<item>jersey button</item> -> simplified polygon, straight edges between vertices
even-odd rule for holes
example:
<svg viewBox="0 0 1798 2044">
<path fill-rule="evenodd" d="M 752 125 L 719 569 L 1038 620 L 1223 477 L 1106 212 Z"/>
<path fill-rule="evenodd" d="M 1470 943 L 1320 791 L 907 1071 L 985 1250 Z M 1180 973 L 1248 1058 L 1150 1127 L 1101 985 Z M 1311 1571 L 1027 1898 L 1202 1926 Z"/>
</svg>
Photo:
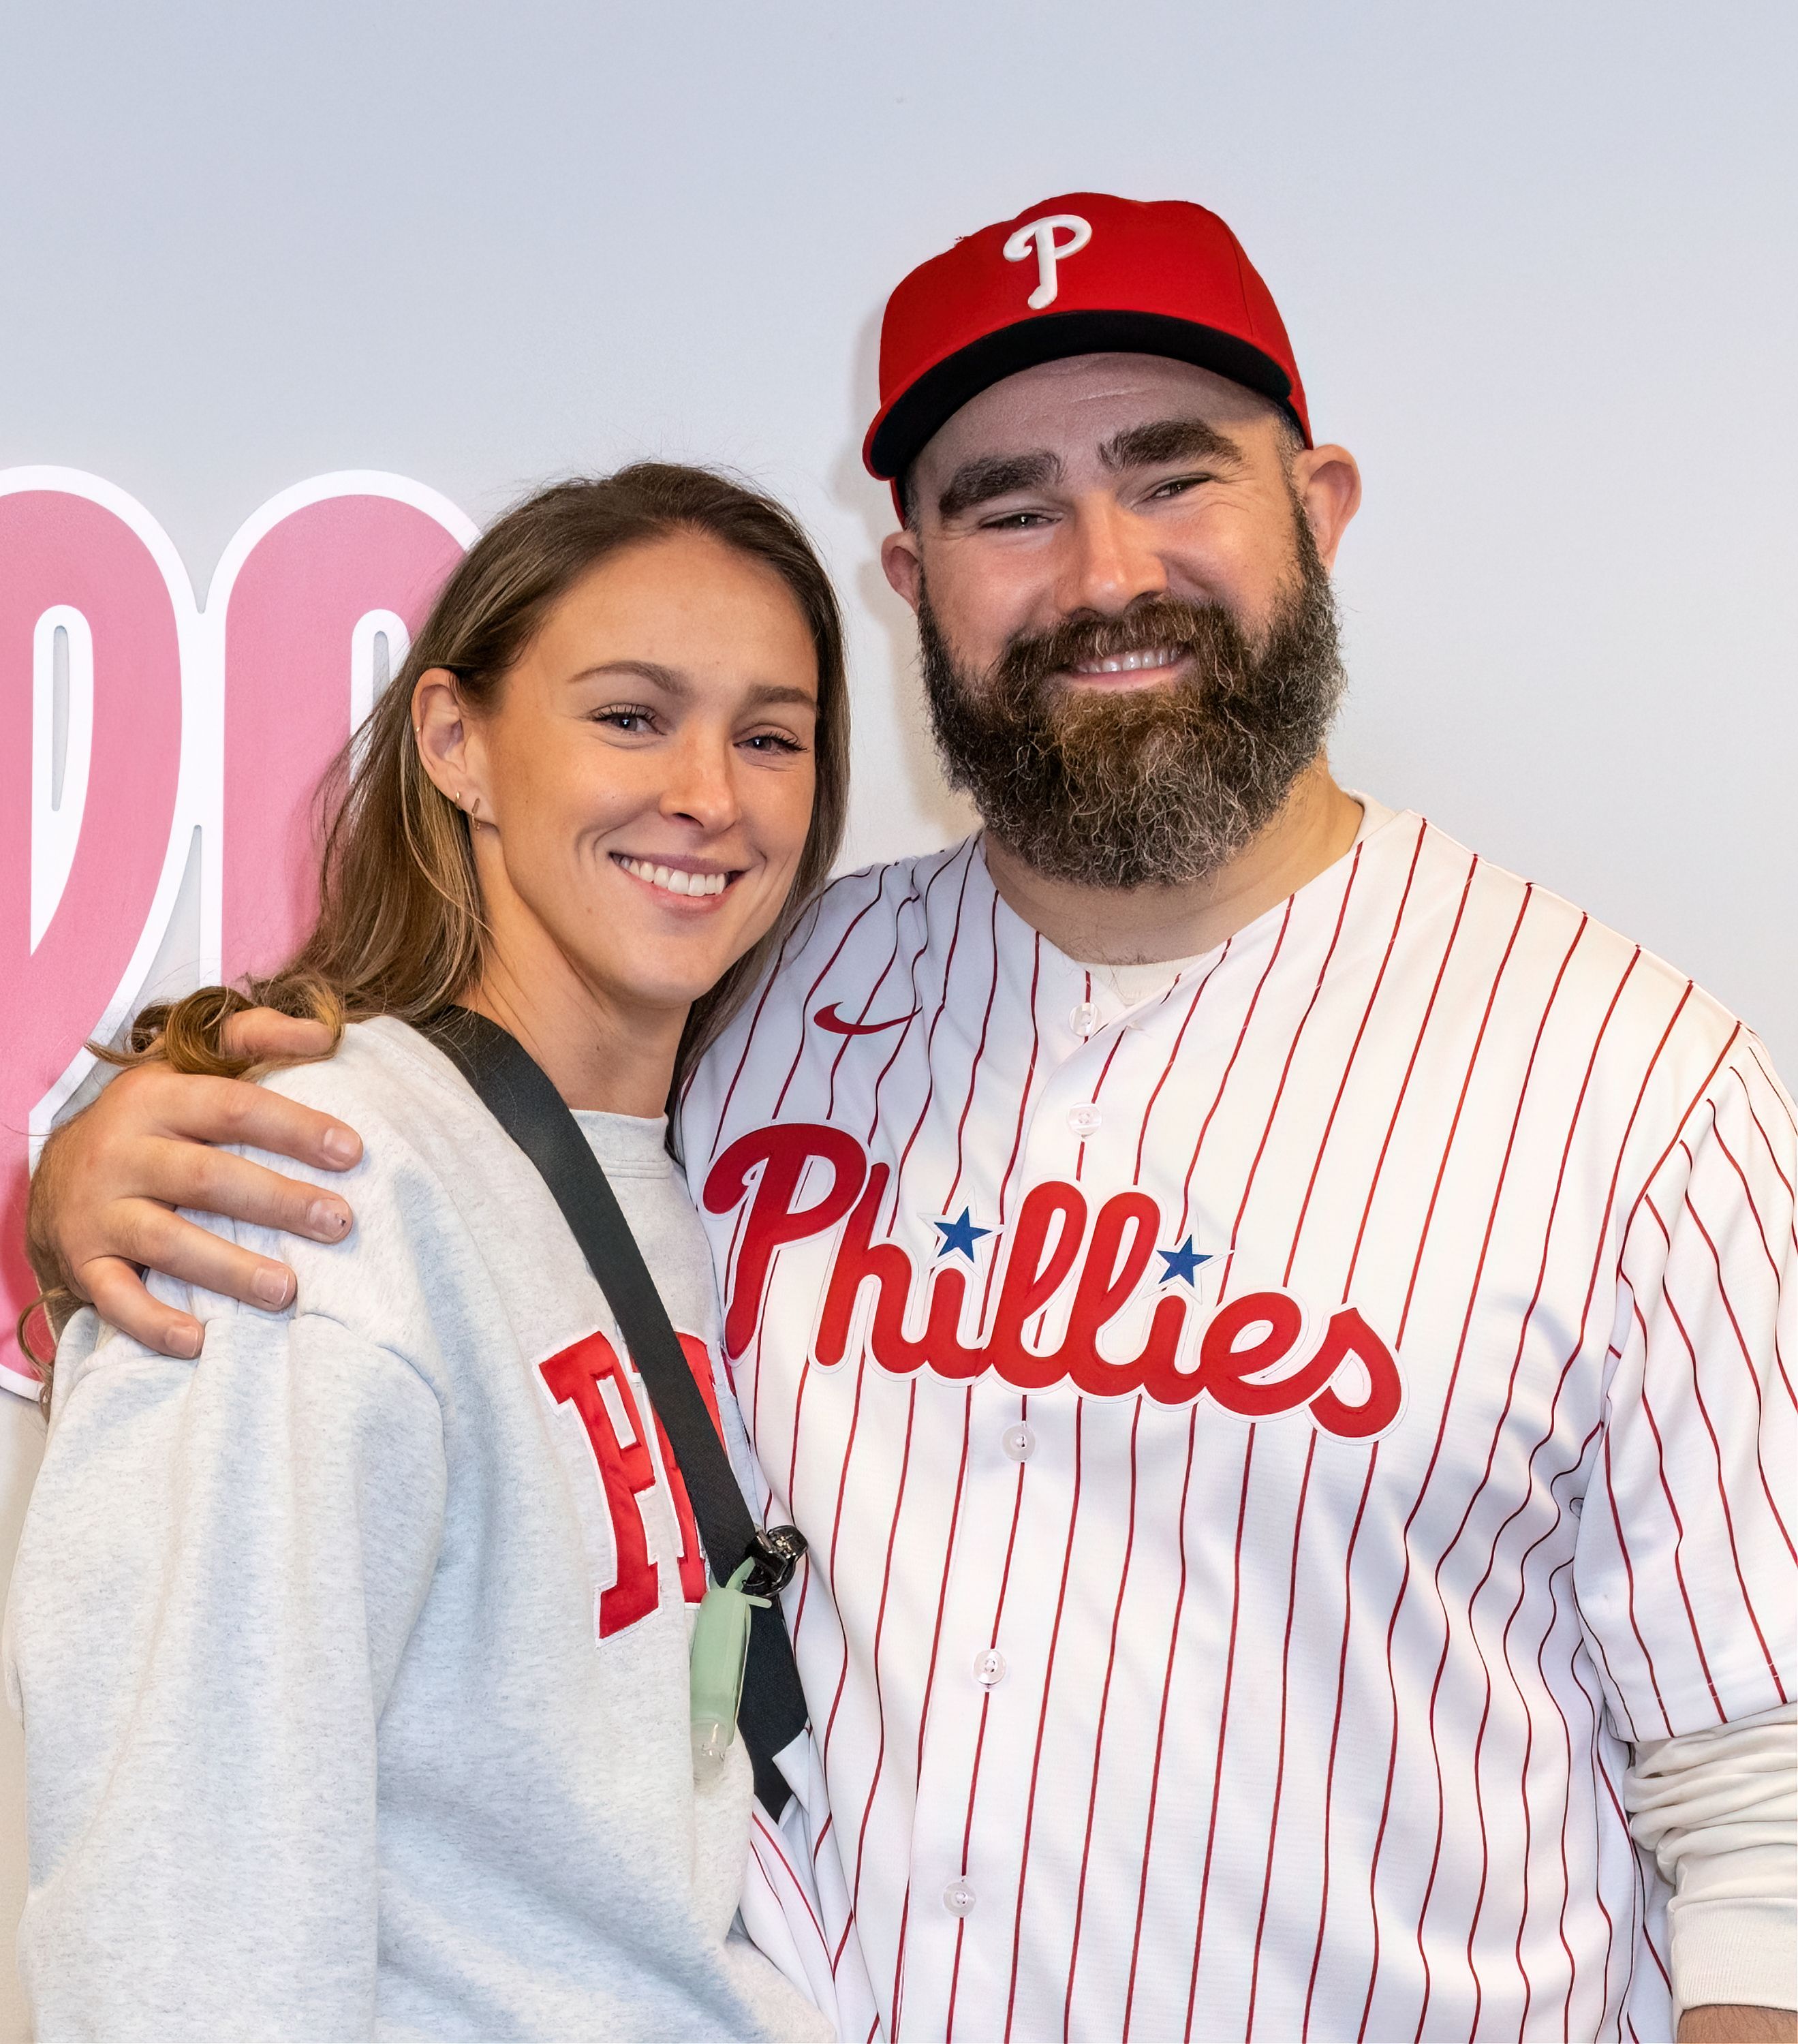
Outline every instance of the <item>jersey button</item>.
<svg viewBox="0 0 1798 2044">
<path fill-rule="evenodd" d="M 1003 1680 L 1007 1672 L 1006 1658 L 996 1648 L 990 1647 L 977 1654 L 974 1670 L 974 1681 L 983 1688 L 990 1689 Z"/>
<path fill-rule="evenodd" d="M 974 1892 L 965 1877 L 959 1877 L 946 1887 L 943 1897 L 944 1907 L 951 1915 L 964 1917 L 972 1911 L 976 1900 Z"/>
<path fill-rule="evenodd" d="M 1082 1104 L 1071 1109 L 1067 1118 L 1069 1128 L 1079 1137 L 1085 1138 L 1096 1132 L 1101 1126 L 1103 1117 L 1100 1110 L 1093 1104 Z"/>
<path fill-rule="evenodd" d="M 1070 1017 L 1070 1025 L 1074 1033 L 1083 1039 L 1090 1037 L 1099 1027 L 1101 1013 L 1096 1005 L 1089 1002 L 1083 1002 L 1074 1007 Z"/>
<path fill-rule="evenodd" d="M 1035 1439 L 1033 1430 L 1028 1424 L 1020 1422 L 1007 1427 L 1001 1435 L 1001 1441 L 1003 1451 L 1008 1458 L 1020 1462 L 1028 1460 L 1035 1450 Z"/>
</svg>

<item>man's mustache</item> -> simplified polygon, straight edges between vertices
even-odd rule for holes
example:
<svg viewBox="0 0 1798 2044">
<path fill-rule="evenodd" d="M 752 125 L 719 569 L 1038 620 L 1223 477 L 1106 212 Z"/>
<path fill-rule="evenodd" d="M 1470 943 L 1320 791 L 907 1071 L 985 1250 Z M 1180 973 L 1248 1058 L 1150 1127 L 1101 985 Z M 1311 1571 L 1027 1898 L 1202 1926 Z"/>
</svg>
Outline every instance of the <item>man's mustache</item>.
<svg viewBox="0 0 1798 2044">
<path fill-rule="evenodd" d="M 1015 701 L 1032 698 L 1050 682 L 1082 665 L 1137 653 L 1162 651 L 1192 659 L 1196 671 L 1185 686 L 1216 670 L 1218 652 L 1249 651 L 1245 634 L 1231 613 L 1221 605 L 1193 603 L 1177 597 L 1141 598 L 1128 609 L 1115 616 L 1070 618 L 1039 633 L 1016 635 L 987 676 L 989 689 Z"/>
</svg>

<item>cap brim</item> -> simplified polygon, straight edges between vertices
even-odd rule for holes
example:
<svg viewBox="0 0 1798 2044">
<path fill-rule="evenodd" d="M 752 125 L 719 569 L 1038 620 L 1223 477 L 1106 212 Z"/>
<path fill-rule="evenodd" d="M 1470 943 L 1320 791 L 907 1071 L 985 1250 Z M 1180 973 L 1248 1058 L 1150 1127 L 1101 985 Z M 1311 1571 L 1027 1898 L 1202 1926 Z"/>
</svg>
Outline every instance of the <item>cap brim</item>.
<svg viewBox="0 0 1798 2044">
<path fill-rule="evenodd" d="M 1236 336 L 1174 317 L 1131 311 L 1084 310 L 1038 315 L 984 336 L 933 366 L 904 391 L 874 424 L 866 448 L 866 464 L 875 476 L 889 481 L 898 478 L 947 419 L 983 390 L 1013 374 L 1051 360 L 1088 353 L 1140 352 L 1185 361 L 1243 385 L 1282 406 L 1309 444 L 1303 421 L 1290 402 L 1292 380 L 1277 362 Z"/>
</svg>

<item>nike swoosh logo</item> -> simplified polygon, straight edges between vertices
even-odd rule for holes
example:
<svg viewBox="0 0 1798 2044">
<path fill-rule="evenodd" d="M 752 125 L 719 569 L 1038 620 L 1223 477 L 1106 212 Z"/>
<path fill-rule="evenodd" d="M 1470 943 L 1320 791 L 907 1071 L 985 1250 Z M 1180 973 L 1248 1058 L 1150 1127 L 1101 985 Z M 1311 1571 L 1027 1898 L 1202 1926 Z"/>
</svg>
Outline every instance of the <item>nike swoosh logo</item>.
<svg viewBox="0 0 1798 2044">
<path fill-rule="evenodd" d="M 918 1011 L 875 1022 L 855 1022 L 844 1018 L 838 1012 L 837 1005 L 834 1002 L 815 1012 L 812 1019 L 817 1026 L 830 1032 L 847 1037 L 878 1033 L 909 1022 Z"/>
</svg>

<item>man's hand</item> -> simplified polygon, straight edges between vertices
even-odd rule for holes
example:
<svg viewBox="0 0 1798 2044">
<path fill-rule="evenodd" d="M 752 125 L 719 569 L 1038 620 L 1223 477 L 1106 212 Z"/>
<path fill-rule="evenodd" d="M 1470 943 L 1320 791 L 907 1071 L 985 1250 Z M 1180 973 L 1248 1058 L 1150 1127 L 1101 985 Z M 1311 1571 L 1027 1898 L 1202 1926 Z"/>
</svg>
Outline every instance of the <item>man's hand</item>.
<svg viewBox="0 0 1798 2044">
<path fill-rule="evenodd" d="M 361 1156 L 361 1139 L 345 1124 L 248 1082 L 186 1074 L 152 1063 L 125 1072 L 46 1143 L 33 1185 L 27 1226 L 33 1266 L 46 1285 L 60 1283 L 90 1300 L 105 1320 L 156 1351 L 179 1358 L 198 1356 L 203 1337 L 200 1322 L 153 1299 L 133 1266 L 141 1266 L 264 1308 L 282 1307 L 294 1297 L 296 1280 L 288 1266 L 240 1249 L 177 1216 L 182 1206 L 332 1243 L 344 1238 L 353 1219 L 345 1201 L 209 1146 L 229 1143 L 255 1146 L 329 1171 L 348 1168 Z M 325 1026 L 256 1009 L 231 1018 L 222 1038 L 229 1052 L 259 1063 L 302 1062 L 329 1048 Z"/>
<path fill-rule="evenodd" d="M 1681 2016 L 1677 2030 L 1678 2044 L 1789 2044 L 1798 2037 L 1798 2012 L 1769 2008 L 1711 2004 L 1686 2010 Z"/>
</svg>

